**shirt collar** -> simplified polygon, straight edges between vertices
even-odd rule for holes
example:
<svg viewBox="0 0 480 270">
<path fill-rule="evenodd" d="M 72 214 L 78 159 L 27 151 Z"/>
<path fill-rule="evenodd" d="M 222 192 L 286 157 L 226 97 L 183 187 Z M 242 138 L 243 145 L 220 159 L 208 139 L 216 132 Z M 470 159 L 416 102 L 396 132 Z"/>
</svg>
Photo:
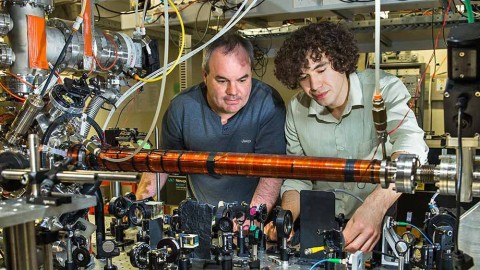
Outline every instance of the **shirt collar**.
<svg viewBox="0 0 480 270">
<path fill-rule="evenodd" d="M 357 106 L 363 106 L 363 95 L 361 85 L 357 73 L 354 72 L 349 75 L 349 94 L 346 106 L 343 115 L 349 114 L 352 109 L 352 107 Z M 320 120 L 331 121 L 333 118 L 327 108 L 319 104 L 312 98 L 310 101 L 309 112 L 308 110 L 309 115 L 316 115 Z"/>
</svg>

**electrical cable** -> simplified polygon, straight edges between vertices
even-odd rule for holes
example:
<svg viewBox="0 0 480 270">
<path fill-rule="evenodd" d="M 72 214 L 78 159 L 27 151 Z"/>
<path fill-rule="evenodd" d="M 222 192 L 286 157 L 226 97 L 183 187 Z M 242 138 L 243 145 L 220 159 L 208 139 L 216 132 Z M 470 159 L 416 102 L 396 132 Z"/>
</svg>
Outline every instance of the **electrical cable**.
<svg viewBox="0 0 480 270">
<path fill-rule="evenodd" d="M 465 0 L 465 2 L 464 4 L 467 11 L 468 24 L 469 23 L 473 23 L 475 22 L 475 18 L 473 13 L 472 6 L 470 0 Z"/>
<path fill-rule="evenodd" d="M 115 124 L 114 128 L 117 128 L 118 124 L 122 114 L 125 109 L 126 108 L 127 108 L 132 101 L 135 100 L 136 96 L 136 95 L 131 99 L 129 100 L 121 110 L 119 113 L 116 124 Z"/>
<path fill-rule="evenodd" d="M 24 84 L 30 87 L 31 89 L 32 87 L 32 90 L 36 88 L 36 87 L 22 78 L 16 74 L 12 73 L 11 72 L 7 70 L 8 71 L 4 71 L 4 73 L 15 78 Z"/>
<path fill-rule="evenodd" d="M 380 20 L 381 5 L 381 1 L 375 1 L 375 25 L 374 32 L 375 64 L 375 89 L 374 96 L 380 96 L 381 98 L 380 85 L 380 52 L 381 54 L 380 45 L 380 31 L 381 27 Z"/>
<path fill-rule="evenodd" d="M 122 15 L 133 14 L 134 12 L 135 11 L 120 12 L 107 8 L 99 4 L 94 4 L 97 6 L 107 11 L 115 14 Z M 149 8 L 148 10 L 150 10 L 155 9 L 155 8 L 160 6 L 161 4 L 162 3 L 158 4 Z"/>
<path fill-rule="evenodd" d="M 424 71 L 417 85 L 417 86 L 414 98 L 411 100 L 413 101 L 418 98 L 421 87 L 420 87 L 426 75 L 426 73 L 430 66 L 430 64 L 433 59 L 433 53 L 429 61 L 426 66 Z M 438 42 L 441 31 L 444 31 L 448 16 L 448 12 L 449 12 L 452 1 L 453 0 L 449 0 L 447 8 L 444 14 L 444 20 L 442 26 L 442 27 L 437 33 L 434 49 L 438 47 Z M 410 108 L 399 122 L 395 128 L 388 132 L 388 136 L 389 135 L 393 133 L 401 126 L 403 122 L 411 111 L 413 111 L 411 109 L 415 103 L 411 102 L 409 108 Z"/>
<path fill-rule="evenodd" d="M 122 126 L 126 126 L 126 125 L 128 121 L 129 112 L 130 112 L 133 107 L 132 105 L 133 105 L 136 100 L 136 99 L 138 95 L 139 94 L 133 96 L 135 97 L 132 98 L 133 102 L 129 104 L 126 114 L 126 116 L 122 124 Z M 140 93 L 140 92 L 141 91 L 137 92 Z M 120 119 L 120 114 L 119 117 Z M 117 123 L 118 125 L 118 120 Z"/>
<path fill-rule="evenodd" d="M 55 119 L 48 127 L 44 134 L 41 140 L 41 144 L 48 147 L 48 143 L 52 134 L 57 128 L 60 124 L 69 121 L 74 118 L 77 117 L 82 118 L 83 114 L 65 114 Z M 92 118 L 86 115 L 86 121 L 93 127 L 97 134 L 102 144 L 106 141 L 105 140 L 103 131 L 97 122 Z M 46 167 L 46 153 L 42 151 L 41 158 L 42 167 Z"/>
<path fill-rule="evenodd" d="M 138 28 L 139 27 L 138 20 L 138 11 L 139 1 L 137 0 L 135 0 L 134 18 L 136 19 L 134 19 L 135 23 L 135 28 Z"/>
<path fill-rule="evenodd" d="M 456 216 L 454 230 L 454 252 L 457 253 L 459 252 L 459 242 L 458 244 L 459 234 L 460 221 L 461 209 L 460 199 L 461 193 L 461 189 L 463 170 L 463 156 L 462 133 L 462 128 L 463 106 L 459 105 L 458 108 L 457 131 L 458 140 L 457 169 L 457 179 L 455 188 L 456 194 Z M 461 102 L 456 102 L 459 103 Z"/>
<path fill-rule="evenodd" d="M 244 1 L 241 5 L 240 9 L 236 12 L 222 30 L 221 30 L 211 39 L 205 43 L 201 46 L 186 54 L 180 58 L 180 63 L 188 59 L 194 55 L 199 52 L 222 35 L 228 31 L 239 21 L 248 13 L 252 5 L 258 0 L 253 0 L 251 4 L 248 7 L 244 8 L 248 1 Z M 146 82 L 137 82 L 121 96 L 115 104 L 116 107 L 118 107 L 132 94 L 139 88 L 143 86 Z M 163 69 L 169 68 L 172 64 L 171 62 L 169 65 L 161 68 L 149 74 L 146 78 L 152 78 L 163 72 Z M 112 110 L 107 117 L 103 127 L 104 131 L 107 127 L 109 122 L 113 116 L 115 110 Z M 161 104 L 157 105 L 161 107 Z"/>
<path fill-rule="evenodd" d="M 326 191 L 330 191 L 344 193 L 351 196 L 356 199 L 360 202 L 362 203 L 365 201 L 357 195 L 349 191 L 344 189 L 339 189 L 336 188 L 332 189 Z"/>
<path fill-rule="evenodd" d="M 114 67 L 118 59 L 118 48 L 116 43 L 112 37 L 108 34 L 105 32 L 103 32 L 104 36 L 111 42 L 114 48 L 115 56 L 113 63 L 108 67 L 106 67 L 106 68 L 101 65 L 100 62 L 96 56 L 93 56 L 99 68 L 104 71 L 108 71 L 113 67 Z M 92 62 L 92 66 L 93 68 L 93 64 Z"/>
<path fill-rule="evenodd" d="M 184 24 L 181 16 L 177 8 L 176 8 L 174 3 L 170 0 L 168 0 L 177 15 L 181 28 L 181 36 L 182 34 L 181 42 L 181 46 L 179 50 L 179 53 L 174 63 L 167 72 L 163 75 L 156 78 L 146 79 L 144 79 L 140 77 L 136 74 L 134 75 L 134 79 L 144 82 L 150 83 L 152 82 L 156 82 L 160 80 L 165 76 L 165 77 L 169 75 L 177 65 L 178 64 L 183 52 L 185 44 L 185 35 L 186 37 Z M 168 21 L 168 8 L 165 12 L 165 22 L 166 28 L 165 26 L 166 30 L 168 25 L 167 19 Z M 167 50 L 168 46 L 169 35 L 168 35 L 164 38 L 166 38 L 165 46 L 167 46 Z M 164 55 L 164 58 L 168 59 L 167 55 L 168 55 L 168 49 Z M 168 62 L 164 64 L 168 66 Z"/>
<path fill-rule="evenodd" d="M 104 158 L 108 161 L 115 162 L 121 162 L 126 161 L 130 159 L 142 150 L 147 143 L 156 126 L 158 118 L 160 114 L 161 104 L 162 104 L 166 86 L 167 69 L 163 69 L 162 77 L 164 77 L 161 83 L 161 92 L 160 90 L 156 111 L 149 130 L 143 142 L 139 144 L 139 145 L 132 154 L 125 157 L 124 158 L 114 159 L 106 157 Z M 164 4 L 165 14 L 165 29 L 164 38 L 165 42 L 164 47 L 164 61 L 163 65 L 166 66 L 168 65 L 168 56 L 167 58 L 168 52 L 169 35 L 168 10 L 168 3 L 172 4 L 176 12 L 179 17 L 181 25 L 183 26 L 180 15 L 178 11 L 174 6 L 173 2 L 170 0 Z M 171 67 L 175 66 L 178 61 L 177 62 Z M 184 35 L 184 29 L 182 29 L 183 33 Z M 184 42 L 183 40 L 182 47 L 183 47 Z"/>
<path fill-rule="evenodd" d="M 375 250 L 373 250 L 370 252 L 377 254 L 378 254 L 389 257 L 393 258 L 397 258 L 397 256 L 390 254 Z"/>
<path fill-rule="evenodd" d="M 340 264 L 341 262 L 341 260 L 337 258 L 327 258 L 329 259 L 324 259 L 317 262 L 310 267 L 309 270 L 312 270 L 316 268 L 314 267 L 316 267 L 323 263 L 328 262 L 334 263 L 336 264 Z"/>
<path fill-rule="evenodd" d="M 67 49 L 73 38 L 73 34 L 77 32 L 80 25 L 83 20 L 83 16 L 85 12 L 86 8 L 86 2 L 88 1 L 82 1 L 82 6 L 80 14 L 77 18 L 76 22 L 73 26 L 71 31 L 63 47 L 61 52 L 58 57 L 48 77 L 40 94 L 41 98 L 45 95 L 50 82 L 53 76 L 56 72 L 56 70 L 61 62 L 62 62 L 66 54 Z"/>
<path fill-rule="evenodd" d="M 212 8 L 210 8 L 209 17 L 208 15 L 207 22 L 203 35 L 200 37 L 199 33 L 198 26 L 198 21 L 199 15 L 201 11 L 207 2 L 203 2 L 205 3 L 202 3 L 197 12 L 195 19 L 194 27 L 195 31 L 195 34 L 199 37 L 202 42 L 204 39 L 209 28 L 211 18 L 212 14 Z"/>
<path fill-rule="evenodd" d="M 141 27 L 144 27 L 144 24 L 146 16 L 148 3 L 149 3 L 148 0 L 145 0 L 143 13 Z"/>
<path fill-rule="evenodd" d="M 74 31 L 72 30 L 69 35 L 65 43 L 59 56 L 52 69 L 40 94 L 41 97 L 43 97 L 46 93 L 48 86 L 56 70 L 60 64 L 63 60 L 66 54 L 67 49 L 73 38 L 73 34 L 77 32 L 76 30 Z"/>
<path fill-rule="evenodd" d="M 9 89 L 1 82 L 0 83 L 0 87 L 11 96 L 19 101 L 24 102 L 26 99 L 17 95 L 14 93 Z"/>
<path fill-rule="evenodd" d="M 410 226 L 414 228 L 419 232 L 420 232 L 422 236 L 426 239 L 429 244 L 433 245 L 433 243 L 427 235 L 420 229 L 416 226 L 410 223 L 406 222 L 397 222 L 397 225 L 404 226 Z"/>
<path fill-rule="evenodd" d="M 82 2 L 81 5 L 82 3 L 81 10 L 79 16 L 79 17 L 83 18 L 84 14 L 86 10 L 87 2 L 90 2 L 88 1 L 80 1 Z"/>
<path fill-rule="evenodd" d="M 429 122 L 429 131 L 432 131 L 433 129 L 433 121 L 432 98 L 432 85 L 435 78 L 434 76 L 431 76 L 429 87 L 429 96 L 428 103 L 430 115 Z M 432 12 L 431 31 L 431 38 L 432 42 L 433 52 L 435 56 L 434 65 L 435 68 L 437 64 L 436 58 L 434 32 L 434 14 L 435 10 L 434 8 Z"/>
</svg>

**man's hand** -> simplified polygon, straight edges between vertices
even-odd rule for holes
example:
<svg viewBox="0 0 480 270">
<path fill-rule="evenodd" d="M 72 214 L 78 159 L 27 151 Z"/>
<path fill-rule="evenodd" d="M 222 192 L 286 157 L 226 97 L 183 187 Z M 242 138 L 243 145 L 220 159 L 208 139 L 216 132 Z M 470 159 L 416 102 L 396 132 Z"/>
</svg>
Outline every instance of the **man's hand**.
<svg viewBox="0 0 480 270">
<path fill-rule="evenodd" d="M 352 253 L 360 250 L 364 252 L 368 252 L 372 250 L 379 239 L 381 234 L 381 229 L 384 216 L 388 210 L 398 198 L 401 194 L 397 193 L 393 190 L 393 184 L 387 189 L 383 189 L 380 185 L 367 197 L 365 201 L 356 211 L 344 229 L 343 233 L 345 240 L 345 250 Z"/>
<path fill-rule="evenodd" d="M 278 241 L 277 237 L 277 233 L 276 228 L 273 221 L 265 225 L 264 229 L 264 233 L 269 241 Z M 289 241 L 290 241 L 294 235 L 294 231 L 292 230 L 288 239 L 286 240 Z"/>
<path fill-rule="evenodd" d="M 345 240 L 345 250 L 352 253 L 360 250 L 364 252 L 370 252 L 374 247 L 380 238 L 381 232 L 381 227 L 383 219 L 383 213 L 378 213 L 377 209 L 373 209 L 364 204 L 360 206 L 347 224 L 343 232 Z"/>
<path fill-rule="evenodd" d="M 154 173 L 149 173 L 145 172 L 147 173 L 143 173 L 136 192 L 136 196 L 138 200 L 144 199 L 149 197 L 153 197 L 156 193 L 156 174 Z M 162 189 L 164 185 L 165 184 L 168 177 L 168 174 L 164 173 L 160 173 L 160 185 Z"/>
<path fill-rule="evenodd" d="M 276 241 L 277 239 L 277 235 L 275 226 L 273 222 L 269 222 L 269 223 L 265 225 L 264 230 L 264 234 L 266 235 L 267 239 L 268 240 L 272 241 Z"/>
</svg>

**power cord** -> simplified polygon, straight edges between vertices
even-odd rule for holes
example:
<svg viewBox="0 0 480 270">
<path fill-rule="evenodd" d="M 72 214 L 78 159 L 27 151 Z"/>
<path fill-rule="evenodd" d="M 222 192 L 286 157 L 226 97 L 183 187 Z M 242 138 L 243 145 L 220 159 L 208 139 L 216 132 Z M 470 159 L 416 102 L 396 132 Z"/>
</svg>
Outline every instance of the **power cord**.
<svg viewBox="0 0 480 270">
<path fill-rule="evenodd" d="M 458 145 L 457 166 L 458 167 L 456 187 L 456 216 L 454 230 L 454 251 L 452 255 L 453 265 L 453 269 L 457 270 L 470 269 L 473 265 L 473 259 L 467 254 L 462 252 L 459 248 L 458 237 L 459 239 L 459 232 L 461 209 L 461 205 L 460 200 L 462 179 L 463 167 L 463 161 L 462 138 L 462 123 L 463 113 L 466 108 L 468 101 L 467 97 L 462 95 L 458 97 L 456 104 L 456 108 L 458 109 L 457 126 Z"/>
</svg>

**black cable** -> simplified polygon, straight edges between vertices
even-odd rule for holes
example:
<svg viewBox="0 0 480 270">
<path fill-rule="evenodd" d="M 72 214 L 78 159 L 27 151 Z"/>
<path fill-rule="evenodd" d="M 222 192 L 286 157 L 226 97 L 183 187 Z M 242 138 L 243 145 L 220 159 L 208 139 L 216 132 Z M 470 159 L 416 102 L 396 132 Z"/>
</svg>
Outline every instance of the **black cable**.
<svg viewBox="0 0 480 270">
<path fill-rule="evenodd" d="M 119 113 L 119 116 L 118 117 L 115 125 L 114 128 L 117 128 L 119 121 L 123 112 L 126 107 L 128 107 L 129 103 L 133 101 L 135 99 L 135 95 L 134 97 L 130 99 L 127 103 L 122 109 Z"/>
<path fill-rule="evenodd" d="M 53 76 L 55 74 L 56 70 L 61 62 L 62 62 L 65 56 L 67 49 L 73 38 L 73 31 L 71 31 L 64 46 L 63 47 L 61 52 L 50 73 L 40 94 L 40 97 L 43 97 Z"/>
<path fill-rule="evenodd" d="M 48 141 L 50 140 L 50 137 L 60 124 L 70 120 L 76 117 L 82 117 L 82 114 L 65 114 L 55 119 L 49 126 L 45 132 L 41 140 L 42 145 L 48 145 Z M 92 118 L 88 116 L 86 116 L 86 120 L 94 129 L 99 137 L 102 144 L 105 142 L 103 131 L 96 121 Z M 42 167 L 46 167 L 46 153 L 42 151 L 41 158 Z"/>
<path fill-rule="evenodd" d="M 196 35 L 199 37 L 200 37 L 198 29 L 198 21 L 199 15 L 204 5 L 208 2 L 204 2 L 200 7 L 196 15 L 194 27 Z M 210 9 L 209 16 L 207 20 L 207 24 L 204 31 L 203 36 L 201 36 L 201 38 L 199 42 L 203 41 L 203 39 L 204 39 L 209 27 L 212 13 L 212 9 Z"/>
<path fill-rule="evenodd" d="M 163 12 L 162 14 L 161 14 L 158 16 L 157 17 L 154 21 L 149 24 L 153 24 L 157 22 L 160 18 L 164 16 Z"/>
<path fill-rule="evenodd" d="M 115 18 L 121 16 L 121 14 L 118 14 L 116 15 L 104 17 L 98 16 L 93 16 L 98 18 L 97 22 L 101 20 L 99 19 L 106 19 Z"/>
<path fill-rule="evenodd" d="M 265 2 L 265 0 L 263 0 L 258 3 L 253 7 L 250 9 L 253 9 L 259 6 Z"/>
<path fill-rule="evenodd" d="M 465 13 L 460 11 L 455 4 L 455 1 L 453 1 L 454 5 L 453 5 L 455 9 L 456 13 L 460 14 L 462 16 L 460 17 L 468 18 L 467 14 L 466 16 Z M 461 0 L 460 2 L 465 6 L 465 5 Z"/>
<path fill-rule="evenodd" d="M 458 106 L 457 132 L 458 140 L 458 153 L 457 157 L 458 159 L 457 163 L 458 169 L 456 187 L 456 215 L 454 233 L 454 253 L 458 253 L 459 249 L 458 242 L 459 235 L 460 213 L 461 208 L 460 205 L 460 200 L 461 184 L 463 169 L 463 161 L 462 138 L 462 127 L 461 122 L 462 124 L 463 106 Z M 457 102 L 457 104 L 459 103 L 461 102 Z"/>
<path fill-rule="evenodd" d="M 375 250 L 372 250 L 372 253 L 383 255 L 389 257 L 399 259 L 394 255 L 390 254 Z"/>
<path fill-rule="evenodd" d="M 431 31 L 432 47 L 434 51 L 434 75 L 437 68 L 436 54 L 435 51 L 435 39 L 434 26 L 435 8 L 433 8 L 432 13 L 432 20 Z M 429 131 L 432 131 L 433 129 L 433 120 L 432 122 L 433 116 L 433 111 L 431 107 L 432 101 L 431 102 L 432 93 L 431 95 L 432 87 L 430 87 L 430 94 L 429 92 L 430 98 L 429 97 L 430 107 L 430 124 Z M 432 77 L 430 81 L 430 85 L 433 82 L 434 78 Z"/>
<path fill-rule="evenodd" d="M 97 259 L 104 259 L 105 255 L 103 251 L 102 245 L 105 239 L 105 225 L 104 204 L 101 189 L 97 189 L 95 192 L 95 195 L 97 203 L 95 207 L 94 208 L 95 212 L 96 236 L 97 255 L 96 256 Z"/>
<path fill-rule="evenodd" d="M 101 15 L 98 7 L 96 3 L 95 6 L 98 16 L 97 15 L 98 19 L 98 20 L 95 21 L 98 22 L 101 20 Z"/>
<path fill-rule="evenodd" d="M 374 0 L 340 0 L 341 2 L 348 3 L 363 3 L 376 1 Z"/>
<path fill-rule="evenodd" d="M 134 14 L 135 12 L 136 11 L 131 11 L 121 12 L 110 9 L 103 6 L 99 4 L 94 4 L 97 6 L 109 12 L 121 15 L 128 14 Z M 161 4 L 162 3 L 158 4 L 147 9 L 147 10 L 151 10 L 161 5 Z"/>
</svg>

